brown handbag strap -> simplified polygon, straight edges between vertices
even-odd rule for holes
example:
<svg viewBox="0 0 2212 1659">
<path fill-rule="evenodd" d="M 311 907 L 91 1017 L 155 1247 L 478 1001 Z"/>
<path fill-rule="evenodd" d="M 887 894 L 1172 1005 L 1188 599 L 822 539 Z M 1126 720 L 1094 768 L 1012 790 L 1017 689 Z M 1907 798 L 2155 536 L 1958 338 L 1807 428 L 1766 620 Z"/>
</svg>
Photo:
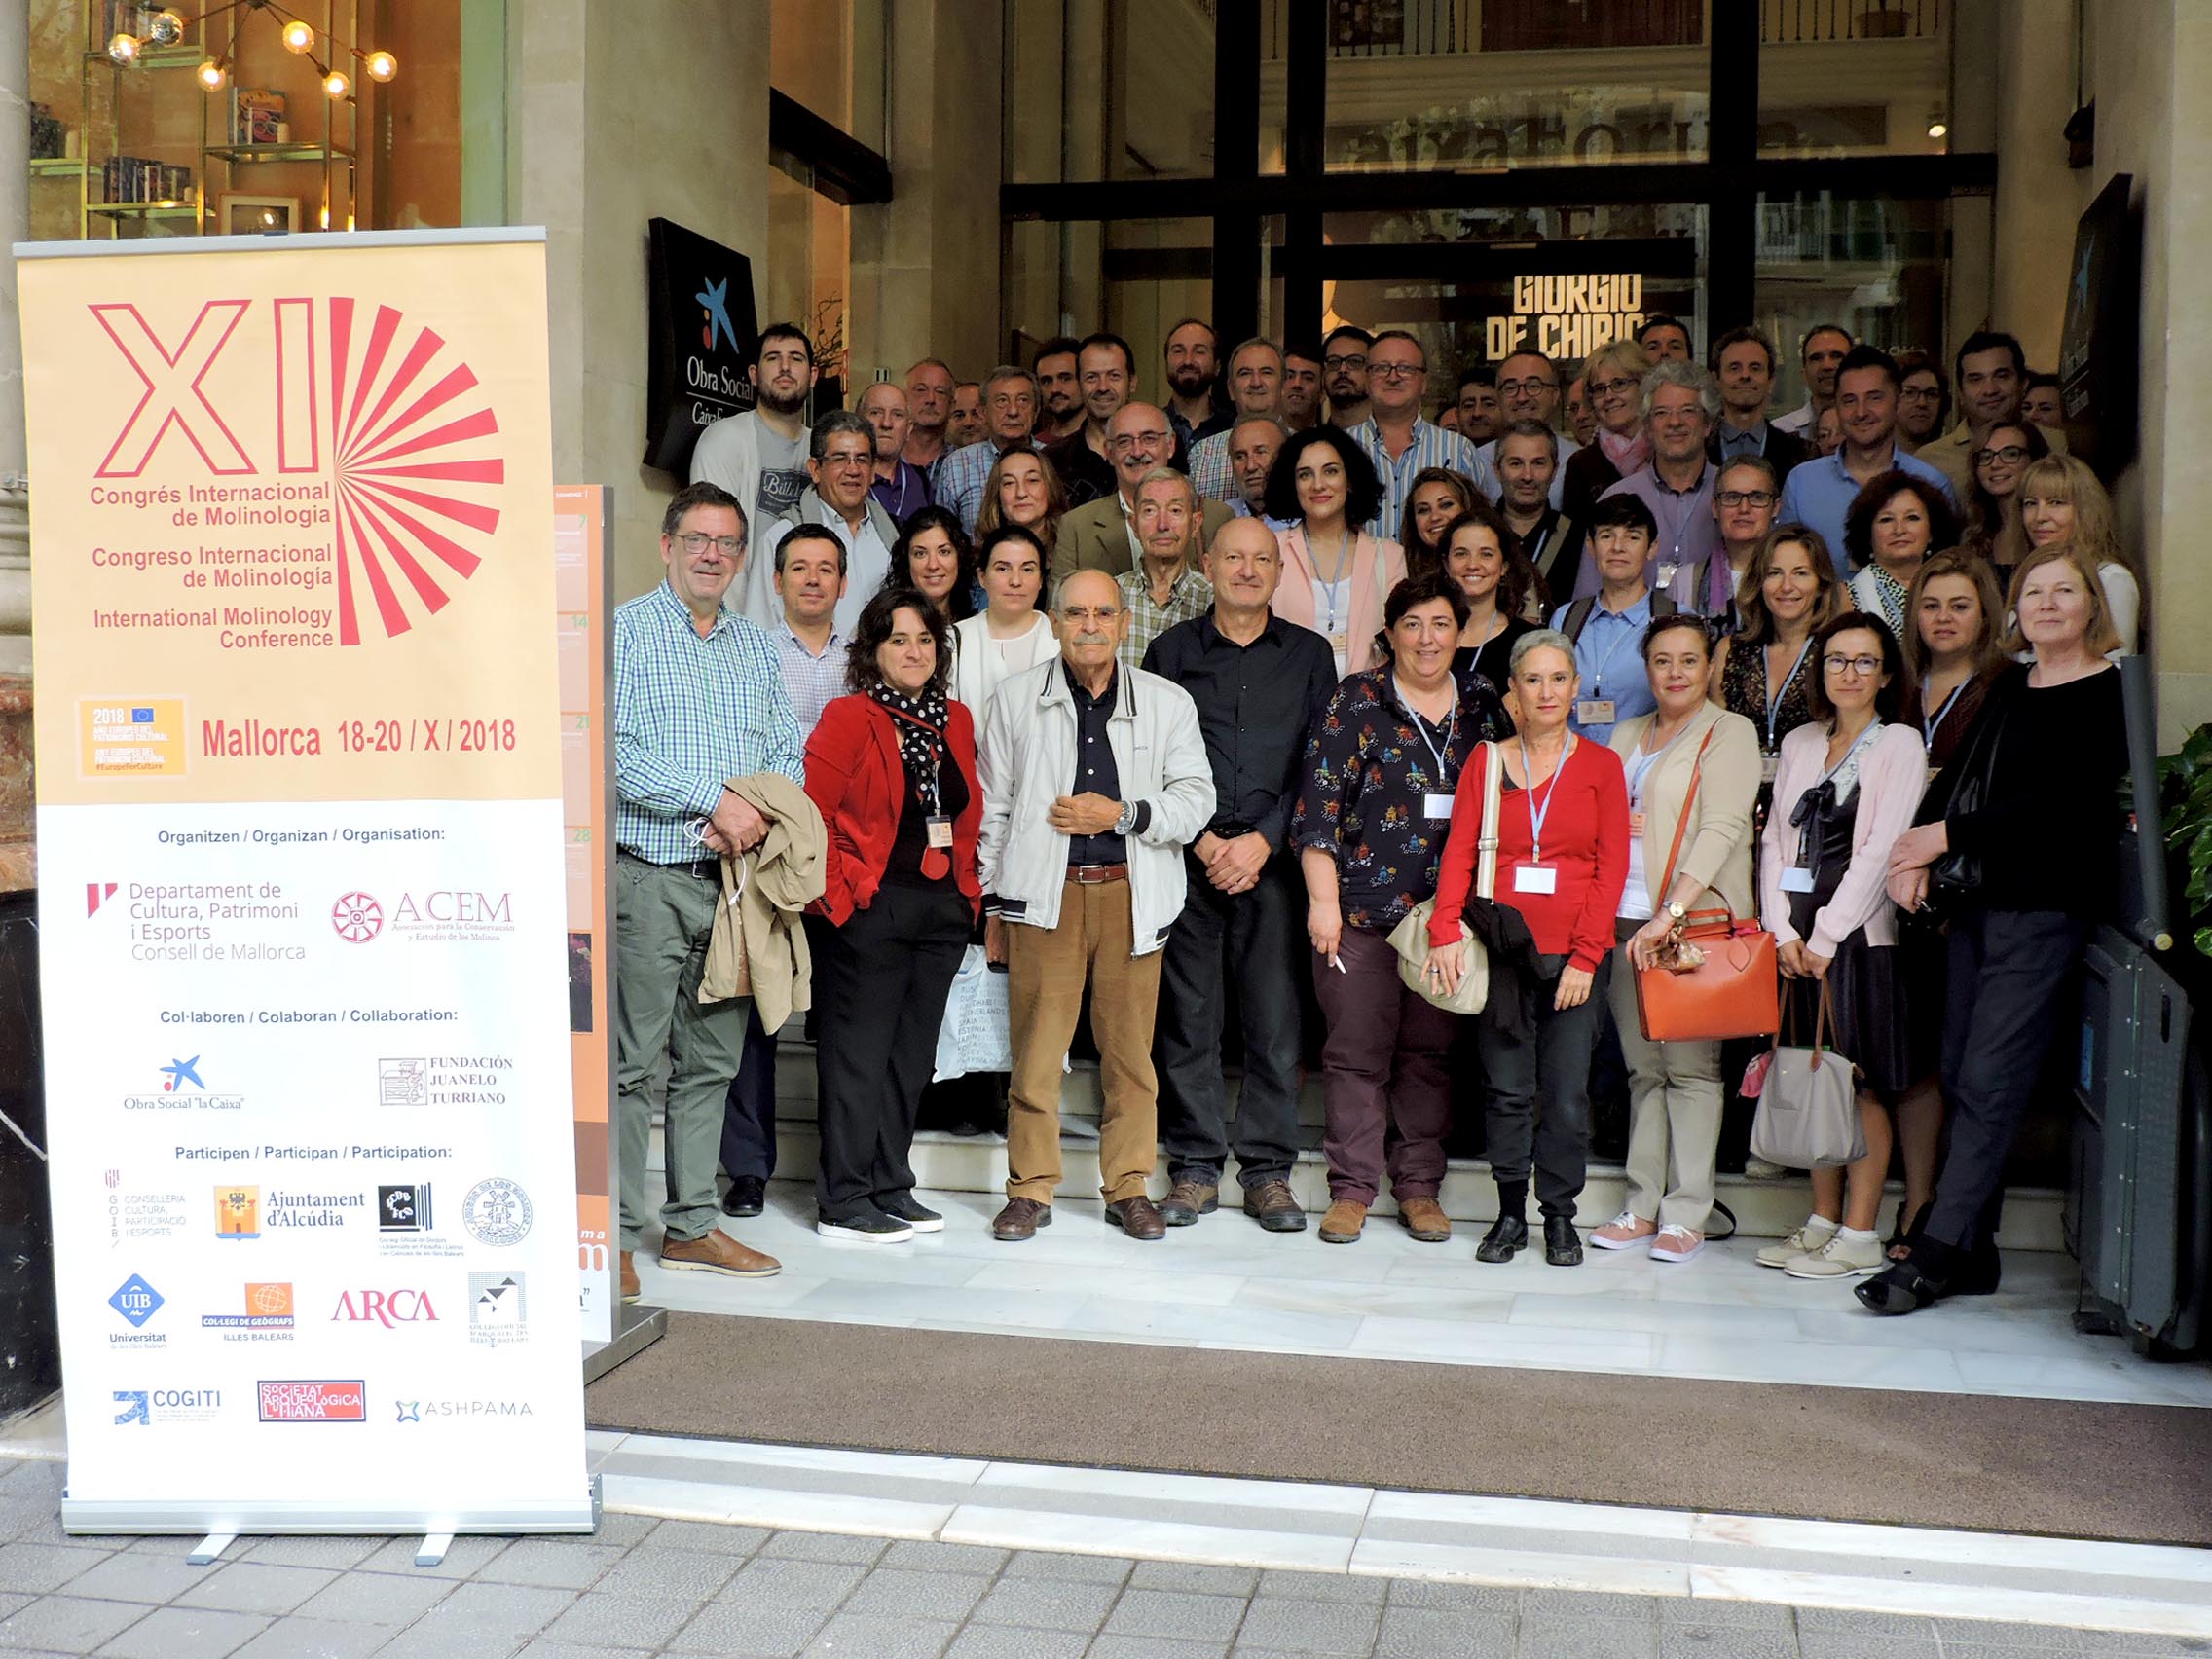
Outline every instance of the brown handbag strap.
<svg viewBox="0 0 2212 1659">
<path fill-rule="evenodd" d="M 1701 779 L 1703 756 L 1719 724 L 1716 719 L 1709 728 L 1699 747 L 1695 759 L 1689 788 L 1680 813 L 1668 859 L 1663 883 L 1657 891 L 1655 908 L 1665 904 L 1674 883 L 1676 868 Z"/>
</svg>

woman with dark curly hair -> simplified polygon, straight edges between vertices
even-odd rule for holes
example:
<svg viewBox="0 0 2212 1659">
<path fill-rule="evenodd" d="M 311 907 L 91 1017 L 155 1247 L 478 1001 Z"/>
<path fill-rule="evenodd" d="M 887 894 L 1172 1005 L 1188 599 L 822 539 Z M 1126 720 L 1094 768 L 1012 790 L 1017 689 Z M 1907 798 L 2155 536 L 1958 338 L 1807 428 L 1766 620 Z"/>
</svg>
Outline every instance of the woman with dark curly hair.
<svg viewBox="0 0 2212 1659">
<path fill-rule="evenodd" d="M 1288 437 L 1270 472 L 1265 495 L 1266 516 L 1289 526 L 1279 535 L 1284 572 L 1272 605 L 1285 620 L 1320 632 L 1329 640 L 1340 674 L 1365 672 L 1380 661 L 1376 640 L 1382 628 L 1385 599 L 1407 572 L 1401 546 L 1357 529 L 1375 515 L 1382 493 L 1372 462 L 1351 435 L 1326 424 Z"/>
<path fill-rule="evenodd" d="M 1480 675 L 1498 693 L 1506 687 L 1513 645 L 1537 625 L 1525 619 L 1523 608 L 1539 581 L 1537 571 L 1495 508 L 1480 498 L 1447 525 L 1438 539 L 1446 576 L 1465 596 L 1469 611 L 1454 661 L 1455 673 Z"/>
<path fill-rule="evenodd" d="M 1481 498 L 1464 474 L 1442 466 L 1422 468 L 1414 476 L 1407 494 L 1399 539 L 1410 574 L 1429 573 L 1442 569 L 1443 551 L 1442 531 Z"/>
<path fill-rule="evenodd" d="M 1956 544 L 1958 530 L 1956 516 L 1940 487 L 1900 470 L 1892 470 L 1865 483 L 1853 501 L 1846 518 L 1846 553 L 1858 572 L 1849 583 L 1850 602 L 1860 611 L 1883 617 L 1894 636 L 1905 631 L 1911 584 L 1923 559 L 1933 550 Z"/>
<path fill-rule="evenodd" d="M 1979 552 L 1995 568 L 2001 588 L 2030 546 L 2021 512 L 2021 483 L 2029 466 L 2051 453 L 2040 427 L 2031 422 L 2021 421 L 1994 425 L 1971 456 L 1972 483 L 1969 495 L 1969 522 L 1964 534 L 1966 544 Z"/>
<path fill-rule="evenodd" d="M 940 607 L 909 586 L 882 589 L 864 608 L 849 651 L 848 695 L 829 702 L 805 749 L 806 788 L 826 826 L 825 896 L 811 906 L 815 1005 L 824 1038 L 816 1052 L 821 1141 L 817 1229 L 825 1235 L 865 1242 L 895 1242 L 942 1229 L 942 1218 L 915 1201 L 909 1156 L 921 1091 L 930 1081 L 946 1000 L 980 905 L 977 848 L 982 806 L 973 716 L 964 704 L 948 701 L 949 626 Z"/>
<path fill-rule="evenodd" d="M 975 552 L 956 513 L 943 506 L 933 505 L 919 510 L 905 522 L 894 546 L 886 587 L 910 587 L 927 599 L 950 624 L 960 622 L 977 613 L 984 602 L 977 592 Z"/>
</svg>

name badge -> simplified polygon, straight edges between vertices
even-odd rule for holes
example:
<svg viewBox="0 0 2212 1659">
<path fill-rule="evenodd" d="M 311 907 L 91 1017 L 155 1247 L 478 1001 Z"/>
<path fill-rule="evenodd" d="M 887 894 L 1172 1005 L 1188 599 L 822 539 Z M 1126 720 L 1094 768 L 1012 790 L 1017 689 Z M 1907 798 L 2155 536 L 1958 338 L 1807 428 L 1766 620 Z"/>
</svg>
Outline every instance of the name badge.
<svg viewBox="0 0 2212 1659">
<path fill-rule="evenodd" d="M 1644 813 L 1639 811 L 1630 813 L 1630 825 L 1633 835 L 1640 838 L 1645 834 L 1646 818 Z"/>
<path fill-rule="evenodd" d="M 1455 797 L 1452 793 L 1426 793 L 1423 796 L 1425 817 L 1429 820 L 1448 820 L 1452 815 Z"/>
<path fill-rule="evenodd" d="M 1657 567 L 1657 587 L 1662 590 L 1671 588 L 1680 569 L 1677 563 L 1661 562 Z"/>
<path fill-rule="evenodd" d="M 1775 782 L 1779 761 L 1779 755 L 1767 754 L 1761 756 L 1761 772 L 1762 782 L 1770 786 Z"/>
<path fill-rule="evenodd" d="M 1788 866 L 1782 872 L 1780 882 L 1781 890 L 1787 893 L 1809 893 L 1814 891 L 1814 870 L 1801 866 Z"/>
<path fill-rule="evenodd" d="M 937 849 L 949 849 L 953 844 L 953 828 L 951 818 L 941 815 L 927 817 L 925 824 L 927 846 Z"/>
<path fill-rule="evenodd" d="M 1610 699 L 1587 698 L 1578 700 L 1575 707 L 1575 720 L 1580 725 L 1612 724 L 1615 720 L 1615 701 Z"/>
<path fill-rule="evenodd" d="M 1520 864 L 1514 867 L 1515 892 L 1547 895 L 1556 893 L 1558 871 L 1556 866 L 1549 864 Z"/>
<path fill-rule="evenodd" d="M 1327 635 L 1333 653 L 1341 660 L 1346 658 L 1348 651 L 1348 631 L 1335 631 Z"/>
</svg>

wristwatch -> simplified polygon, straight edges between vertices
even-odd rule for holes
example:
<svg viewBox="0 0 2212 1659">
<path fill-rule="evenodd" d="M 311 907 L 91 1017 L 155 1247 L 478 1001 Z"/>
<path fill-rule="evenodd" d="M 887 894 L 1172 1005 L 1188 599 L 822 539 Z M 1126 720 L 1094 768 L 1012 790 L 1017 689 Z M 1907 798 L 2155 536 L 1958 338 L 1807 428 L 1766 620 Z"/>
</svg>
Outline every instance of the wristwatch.
<svg viewBox="0 0 2212 1659">
<path fill-rule="evenodd" d="M 1675 922 L 1678 924 L 1682 922 L 1686 915 L 1686 907 L 1681 902 L 1670 901 L 1665 907 Z"/>
<path fill-rule="evenodd" d="M 1137 809 L 1135 801 L 1124 801 L 1122 806 L 1114 828 L 1114 832 L 1123 835 L 1130 834 L 1135 827 Z"/>
</svg>

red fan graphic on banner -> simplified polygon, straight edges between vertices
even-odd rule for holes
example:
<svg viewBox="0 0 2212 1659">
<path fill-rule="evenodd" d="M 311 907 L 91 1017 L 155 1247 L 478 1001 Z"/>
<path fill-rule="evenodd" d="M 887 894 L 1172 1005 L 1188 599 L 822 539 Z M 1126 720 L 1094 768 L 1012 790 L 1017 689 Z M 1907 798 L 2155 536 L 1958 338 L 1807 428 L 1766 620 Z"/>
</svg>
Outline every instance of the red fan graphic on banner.
<svg viewBox="0 0 2212 1659">
<path fill-rule="evenodd" d="M 371 316 L 350 298 L 328 301 L 329 408 L 336 494 L 334 505 L 340 644 L 360 644 L 363 612 L 373 608 L 372 623 L 389 637 L 408 632 L 420 615 L 435 614 L 449 601 L 451 584 L 473 575 L 481 556 L 456 537 L 480 540 L 496 532 L 500 514 L 468 487 L 501 485 L 506 477 L 502 459 L 481 454 L 480 441 L 499 431 L 494 412 L 477 400 L 477 377 L 463 362 L 446 361 L 445 339 L 429 328 L 417 328 L 402 348 L 407 327 L 397 310 L 380 305 Z"/>
</svg>

